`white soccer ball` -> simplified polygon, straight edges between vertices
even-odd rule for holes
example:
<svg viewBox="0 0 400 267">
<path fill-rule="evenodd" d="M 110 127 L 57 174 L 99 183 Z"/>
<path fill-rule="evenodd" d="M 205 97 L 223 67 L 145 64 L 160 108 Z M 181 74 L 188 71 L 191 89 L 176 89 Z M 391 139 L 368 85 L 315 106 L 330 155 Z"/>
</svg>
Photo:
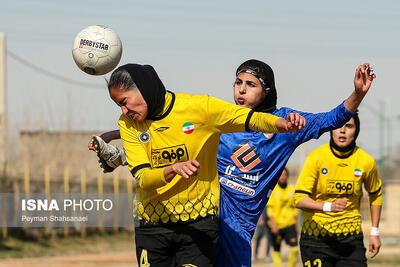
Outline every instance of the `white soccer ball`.
<svg viewBox="0 0 400 267">
<path fill-rule="evenodd" d="M 122 52 L 122 45 L 119 36 L 111 29 L 107 27 L 98 25 L 92 25 L 80 31 L 74 39 L 72 51 L 73 58 L 78 67 L 85 72 L 92 75 L 103 75 L 113 70 L 118 64 L 121 58 Z"/>
</svg>

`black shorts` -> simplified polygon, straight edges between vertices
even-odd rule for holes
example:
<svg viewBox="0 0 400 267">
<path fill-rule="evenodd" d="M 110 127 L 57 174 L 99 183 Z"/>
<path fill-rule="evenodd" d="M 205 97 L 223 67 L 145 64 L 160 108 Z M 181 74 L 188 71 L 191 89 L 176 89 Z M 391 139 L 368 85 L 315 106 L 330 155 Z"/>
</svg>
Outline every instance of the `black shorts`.
<svg viewBox="0 0 400 267">
<path fill-rule="evenodd" d="M 287 227 L 279 230 L 278 234 L 275 234 L 271 233 L 273 247 L 275 252 L 276 251 L 280 251 L 281 244 L 282 240 L 285 240 L 286 244 L 287 244 L 292 247 L 298 245 L 297 238 L 297 233 L 294 225 L 291 226 Z"/>
<path fill-rule="evenodd" d="M 367 260 L 365 254 L 366 250 L 363 243 L 363 239 L 361 235 L 361 237 L 353 240 L 347 243 L 337 243 L 331 242 L 328 247 L 323 247 L 311 246 L 305 245 L 301 243 L 300 246 L 302 261 L 304 266 L 309 267 L 367 267 Z"/>
<path fill-rule="evenodd" d="M 216 258 L 216 253 L 218 241 L 218 224 L 216 219 L 211 219 L 207 218 L 208 223 L 212 224 L 216 223 L 215 227 L 211 225 L 210 229 L 200 229 L 190 224 L 184 224 L 174 228 L 174 232 L 165 233 L 149 234 L 148 231 L 144 233 L 140 231 L 136 231 L 135 235 L 136 251 L 139 267 L 162 267 L 189 266 L 193 267 L 200 266 L 213 266 Z"/>
</svg>

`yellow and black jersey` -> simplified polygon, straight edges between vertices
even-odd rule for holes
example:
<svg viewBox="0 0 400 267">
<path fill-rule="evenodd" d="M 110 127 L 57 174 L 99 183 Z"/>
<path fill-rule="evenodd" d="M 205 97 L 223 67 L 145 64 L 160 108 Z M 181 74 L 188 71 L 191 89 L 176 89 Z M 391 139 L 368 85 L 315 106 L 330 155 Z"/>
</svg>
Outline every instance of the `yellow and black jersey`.
<svg viewBox="0 0 400 267">
<path fill-rule="evenodd" d="M 251 110 L 206 95 L 200 96 L 185 94 L 175 94 L 168 92 L 166 96 L 166 103 L 161 117 L 157 120 L 146 120 L 142 122 L 135 121 L 126 115 L 121 115 L 119 122 L 121 136 L 126 153 L 130 170 L 137 180 L 136 188 L 139 220 L 146 224 L 156 224 L 175 223 L 179 221 L 188 221 L 218 213 L 219 193 L 219 185 L 216 159 L 220 135 L 224 133 L 237 132 L 243 132 L 253 116 Z M 161 179 L 155 180 L 140 174 L 143 169 L 149 168 L 162 171 L 165 167 L 175 163 L 196 159 L 201 165 L 196 177 L 185 179 L 178 175 L 168 184 L 161 173 Z M 277 132 L 275 124 L 278 117 L 268 114 L 261 117 L 267 119 L 262 126 L 266 132 Z"/>
<path fill-rule="evenodd" d="M 267 208 L 267 214 L 273 218 L 279 229 L 282 229 L 292 225 L 296 225 L 296 218 L 298 215 L 298 210 L 295 208 L 293 199 L 295 190 L 293 186 L 289 184 L 284 188 L 277 184 L 274 189 L 268 201 Z"/>
<path fill-rule="evenodd" d="M 346 197 L 350 200 L 343 212 L 308 212 L 304 211 L 302 233 L 309 236 L 319 237 L 332 236 L 360 234 L 362 230 L 361 225 L 360 201 L 363 194 L 362 183 L 369 195 L 370 205 L 382 205 L 382 197 L 381 181 L 378 175 L 376 164 L 373 158 L 360 148 L 356 146 L 352 153 L 349 156 L 340 158 L 340 151 L 334 151 L 339 157 L 334 155 L 329 144 L 327 144 L 318 148 L 309 154 L 306 160 L 302 171 L 297 182 L 295 190 L 295 202 L 298 203 L 303 197 L 308 196 L 316 201 L 325 202 L 332 202 L 339 198 Z"/>
</svg>

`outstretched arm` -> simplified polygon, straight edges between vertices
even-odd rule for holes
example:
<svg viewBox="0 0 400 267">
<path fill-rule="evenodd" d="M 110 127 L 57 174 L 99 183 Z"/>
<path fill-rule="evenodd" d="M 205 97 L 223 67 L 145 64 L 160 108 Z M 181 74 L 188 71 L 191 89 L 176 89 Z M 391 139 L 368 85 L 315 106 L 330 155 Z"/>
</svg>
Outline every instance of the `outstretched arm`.
<svg viewBox="0 0 400 267">
<path fill-rule="evenodd" d="M 354 81 L 354 90 L 350 96 L 345 100 L 344 105 L 349 111 L 353 112 L 357 111 L 357 109 L 363 99 L 369 90 L 372 82 L 376 77 L 372 67 L 368 63 L 364 63 L 364 64 L 359 66 L 356 70 Z"/>
</svg>

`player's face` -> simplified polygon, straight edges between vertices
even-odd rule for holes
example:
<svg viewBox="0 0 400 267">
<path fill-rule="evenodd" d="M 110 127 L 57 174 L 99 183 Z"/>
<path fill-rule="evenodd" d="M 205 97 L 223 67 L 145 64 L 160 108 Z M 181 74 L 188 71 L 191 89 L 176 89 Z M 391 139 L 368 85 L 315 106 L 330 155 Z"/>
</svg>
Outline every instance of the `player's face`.
<svg viewBox="0 0 400 267">
<path fill-rule="evenodd" d="M 288 174 L 286 170 L 284 169 L 278 181 L 279 184 L 283 184 L 287 182 L 288 176 Z"/>
<path fill-rule="evenodd" d="M 234 99 L 236 103 L 241 106 L 250 108 L 254 108 L 263 100 L 269 89 L 263 90 L 261 83 L 256 77 L 250 74 L 246 73 L 240 73 L 236 78 L 234 85 Z"/>
<path fill-rule="evenodd" d="M 148 112 L 148 108 L 147 104 L 144 99 L 139 90 L 124 90 L 117 87 L 112 87 L 109 92 L 112 99 L 117 105 L 121 107 L 122 113 L 129 116 L 134 120 L 139 121 L 144 121 L 146 117 Z"/>
<path fill-rule="evenodd" d="M 354 139 L 355 132 L 356 130 L 356 126 L 353 118 L 351 118 L 344 126 L 338 129 L 332 131 L 332 137 L 335 144 L 340 147 L 345 147 L 351 144 Z"/>
</svg>

